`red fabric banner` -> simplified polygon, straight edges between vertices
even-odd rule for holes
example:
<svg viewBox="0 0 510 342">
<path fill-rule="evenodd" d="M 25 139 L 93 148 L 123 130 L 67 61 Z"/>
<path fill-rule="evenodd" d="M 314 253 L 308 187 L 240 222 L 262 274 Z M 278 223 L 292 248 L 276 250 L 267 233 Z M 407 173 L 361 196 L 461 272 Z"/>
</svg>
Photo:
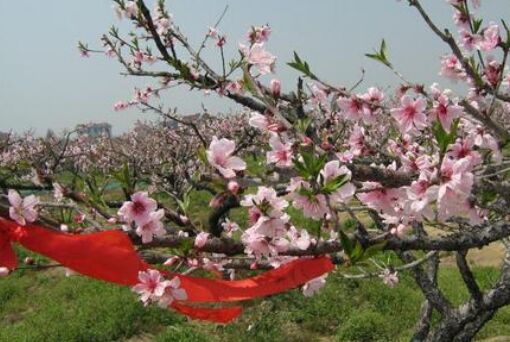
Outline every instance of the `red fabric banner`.
<svg viewBox="0 0 510 342">
<path fill-rule="evenodd" d="M 34 225 L 21 226 L 12 221 L 0 218 L 0 267 L 6 267 L 12 270 L 16 267 L 16 258 L 10 242 L 15 242 L 32 251 L 54 260 L 78 273 L 97 279 L 122 285 L 133 286 L 138 283 L 138 273 L 152 267 L 141 259 L 127 235 L 120 231 L 112 230 L 80 235 L 70 234 Z M 257 276 L 241 280 L 231 281 L 193 277 L 165 271 L 160 271 L 170 279 L 176 275 L 180 278 L 182 288 L 186 291 L 188 298 L 186 303 L 239 301 L 261 297 L 285 291 L 301 285 L 332 270 L 334 266 L 326 256 L 317 258 L 301 259 L 290 262 L 280 267 Z M 174 301 L 171 306 L 175 310 L 193 318 L 223 323 L 227 323 L 239 316 L 242 311 L 242 307 L 210 308 L 192 307 Z"/>
</svg>

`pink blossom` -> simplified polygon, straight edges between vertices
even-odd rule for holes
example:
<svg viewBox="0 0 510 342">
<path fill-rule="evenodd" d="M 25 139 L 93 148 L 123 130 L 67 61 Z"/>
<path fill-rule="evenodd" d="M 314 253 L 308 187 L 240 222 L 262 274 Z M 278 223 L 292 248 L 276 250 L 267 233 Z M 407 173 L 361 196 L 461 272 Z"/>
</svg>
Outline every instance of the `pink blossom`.
<svg viewBox="0 0 510 342">
<path fill-rule="evenodd" d="M 438 193 L 438 186 L 431 184 L 432 175 L 426 172 L 421 172 L 418 180 L 412 182 L 411 186 L 407 190 L 408 201 L 407 203 L 408 209 L 415 217 L 419 218 L 423 216 L 429 219 L 433 219 L 433 213 L 429 204 L 437 199 Z"/>
<path fill-rule="evenodd" d="M 382 280 L 384 284 L 391 288 L 395 287 L 399 282 L 398 273 L 397 271 L 392 271 L 388 269 L 384 269 L 383 274 L 382 272 L 379 276 Z"/>
<path fill-rule="evenodd" d="M 285 209 L 288 205 L 288 203 L 285 199 L 278 197 L 276 191 L 272 188 L 264 187 L 262 186 L 258 188 L 257 194 L 253 195 L 253 194 L 246 195 L 244 199 L 239 203 L 243 206 L 248 207 L 257 207 L 260 213 L 273 218 L 278 218 L 282 216 Z"/>
<path fill-rule="evenodd" d="M 450 145 L 447 154 L 448 157 L 455 159 L 469 158 L 470 162 L 470 167 L 474 167 L 482 162 L 481 154 L 474 150 L 474 139 L 470 138 L 466 138 L 462 139 L 458 138 L 454 144 Z"/>
<path fill-rule="evenodd" d="M 16 190 L 10 189 L 8 192 L 8 200 L 10 204 L 9 211 L 9 217 L 19 224 L 24 226 L 28 222 L 33 222 L 38 218 L 38 213 L 35 208 L 39 203 L 39 199 L 34 195 L 30 195 L 24 198 L 22 198 Z"/>
<path fill-rule="evenodd" d="M 328 274 L 325 274 L 325 275 L 315 278 L 309 281 L 304 285 L 302 289 L 304 296 L 309 297 L 310 297 L 317 293 L 326 283 L 326 278 Z"/>
<path fill-rule="evenodd" d="M 216 27 L 209 27 L 208 31 L 207 36 L 211 38 L 216 38 L 218 35 L 218 31 Z"/>
<path fill-rule="evenodd" d="M 441 166 L 440 175 L 441 182 L 438 193 L 438 199 L 439 215 L 441 220 L 445 220 L 451 216 L 464 215 L 469 212 L 470 207 L 468 203 L 468 197 L 471 191 L 474 181 L 474 177 L 470 170 L 470 158 L 464 158 L 457 160 L 455 160 L 445 157 Z"/>
<path fill-rule="evenodd" d="M 254 255 L 257 259 L 263 256 L 269 257 L 270 256 L 277 256 L 278 253 L 286 251 L 288 248 L 289 243 L 288 240 L 281 238 L 269 239 L 264 235 L 256 233 L 254 230 L 249 229 L 242 235 L 241 239 L 245 247 L 245 252 L 250 255 Z"/>
<path fill-rule="evenodd" d="M 322 85 L 317 83 L 313 83 L 310 87 L 310 90 L 312 94 L 312 96 L 310 100 L 313 105 L 316 106 L 320 106 L 321 108 L 325 108 L 329 110 L 330 105 L 328 97 L 328 90 Z"/>
<path fill-rule="evenodd" d="M 502 159 L 502 153 L 498 143 L 496 139 L 481 126 L 476 124 L 476 126 L 469 124 L 467 131 L 474 132 L 474 143 L 477 147 L 488 149 L 492 151 L 492 158 L 496 163 L 500 163 Z"/>
<path fill-rule="evenodd" d="M 407 225 L 403 224 L 400 224 L 390 230 L 390 233 L 398 237 L 403 237 L 410 229 L 411 228 Z"/>
<path fill-rule="evenodd" d="M 484 80 L 491 84 L 494 87 L 496 87 L 499 81 L 500 75 L 502 71 L 502 66 L 499 62 L 492 58 L 487 58 L 486 65 L 485 63 L 485 67 L 483 70 L 483 76 Z"/>
<path fill-rule="evenodd" d="M 483 42 L 483 39 L 481 35 L 475 34 L 472 33 L 467 30 L 461 30 L 460 33 L 461 40 L 461 44 L 466 50 L 471 51 L 480 47 Z"/>
<path fill-rule="evenodd" d="M 414 100 L 409 96 L 406 95 L 401 98 L 401 107 L 397 108 L 391 109 L 391 113 L 397 122 L 402 133 L 414 133 L 427 127 L 427 118 L 424 112 L 426 105 L 426 100 L 420 96 Z"/>
<path fill-rule="evenodd" d="M 181 287 L 181 283 L 180 278 L 176 276 L 169 281 L 166 286 L 163 293 L 159 299 L 158 304 L 160 307 L 165 308 L 172 304 L 174 300 L 180 301 L 184 301 L 188 299 L 186 291 Z"/>
<path fill-rule="evenodd" d="M 166 287 L 170 286 L 170 281 L 164 279 L 164 278 L 158 270 L 150 269 L 146 271 L 139 271 L 138 276 L 139 283 L 133 287 L 133 291 L 137 293 L 141 296 L 141 301 L 146 305 L 153 301 L 156 301 L 165 294 Z"/>
<path fill-rule="evenodd" d="M 115 56 L 115 50 L 111 49 L 113 48 L 109 48 L 104 52 L 105 54 L 105 56 L 111 58 Z"/>
<path fill-rule="evenodd" d="M 248 122 L 250 126 L 257 128 L 263 131 L 267 131 L 268 130 L 269 122 L 266 116 L 261 114 L 257 112 L 252 112 Z"/>
<path fill-rule="evenodd" d="M 255 224 L 262 215 L 262 213 L 260 209 L 255 206 L 248 208 L 248 215 L 249 221 L 251 224 Z"/>
<path fill-rule="evenodd" d="M 288 142 L 283 143 L 279 136 L 276 134 L 272 134 L 269 140 L 269 144 L 273 150 L 267 152 L 267 162 L 276 164 L 276 166 L 281 167 L 290 167 L 293 165 L 292 158 L 293 154 L 292 147 L 292 143 Z"/>
<path fill-rule="evenodd" d="M 302 250 L 307 250 L 311 244 L 312 240 L 307 230 L 303 229 L 299 232 L 298 231 L 294 226 L 291 226 L 287 234 L 289 237 L 292 246 L 293 245 Z"/>
<path fill-rule="evenodd" d="M 264 49 L 264 43 L 255 43 L 247 50 L 245 55 L 248 63 L 257 67 L 259 71 L 262 75 L 271 73 L 274 69 L 276 57 L 271 54 Z"/>
<path fill-rule="evenodd" d="M 323 219 L 329 214 L 329 210 L 327 204 L 325 195 L 321 194 L 313 195 L 300 195 L 296 194 L 294 197 L 293 204 L 294 207 L 303 211 L 304 216 L 317 220 Z"/>
<path fill-rule="evenodd" d="M 350 152 L 355 156 L 359 156 L 364 154 L 367 150 L 365 142 L 365 131 L 363 127 L 359 126 L 356 123 L 352 129 L 351 133 L 348 140 L 348 144 L 350 148 Z"/>
<path fill-rule="evenodd" d="M 201 232 L 199 233 L 198 233 L 195 239 L 194 246 L 199 249 L 204 247 L 207 241 L 210 234 L 206 232 Z"/>
<path fill-rule="evenodd" d="M 162 18 L 158 18 L 155 22 L 156 27 L 158 35 L 167 35 L 171 26 L 172 22 L 171 23 L 171 18 L 165 17 L 160 17 Z"/>
<path fill-rule="evenodd" d="M 164 211 L 165 210 L 162 209 L 149 213 L 146 221 L 139 223 L 135 233 L 142 238 L 142 243 L 150 243 L 153 239 L 154 236 L 160 237 L 164 236 L 166 232 L 161 221 L 164 216 Z"/>
<path fill-rule="evenodd" d="M 131 1 L 127 1 L 123 7 L 122 9 L 121 6 L 117 5 L 113 6 L 115 12 L 119 20 L 123 18 L 124 17 L 128 19 L 133 19 L 136 17 L 138 9 L 136 2 L 129 0 Z"/>
<path fill-rule="evenodd" d="M 438 97 L 436 101 L 433 102 L 433 106 L 431 110 L 431 114 L 437 118 L 440 122 L 445 131 L 449 132 L 454 119 L 463 116 L 463 107 L 460 106 L 454 103 L 451 105 L 447 96 L 443 94 Z"/>
<path fill-rule="evenodd" d="M 490 52 L 496 48 L 500 41 L 499 32 L 499 28 L 497 24 L 491 23 L 490 25 L 483 30 L 483 39 L 480 44 L 480 49 L 486 52 Z"/>
<path fill-rule="evenodd" d="M 363 103 L 361 99 L 356 95 L 352 95 L 352 96 L 348 98 L 344 97 L 340 97 L 337 101 L 337 103 L 341 111 L 344 115 L 346 119 L 356 121 L 360 120 L 363 116 Z"/>
<path fill-rule="evenodd" d="M 363 185 L 365 190 L 375 189 L 371 191 L 361 192 L 356 195 L 359 200 L 369 207 L 375 210 L 380 211 L 387 213 L 394 213 L 395 211 L 396 202 L 400 199 L 401 195 L 401 190 L 394 188 L 385 188 L 381 187 L 379 183 L 369 182 L 365 182 Z"/>
<path fill-rule="evenodd" d="M 264 25 L 262 26 L 256 27 L 252 27 L 250 31 L 248 32 L 247 37 L 250 43 L 254 44 L 255 43 L 262 43 L 267 41 L 270 35 L 272 30 L 271 29 L 268 25 Z"/>
<path fill-rule="evenodd" d="M 142 224 L 149 220 L 149 214 L 157 209 L 157 202 L 153 199 L 149 197 L 147 192 L 143 192 L 139 191 L 131 195 L 131 201 L 126 201 L 122 206 L 118 212 L 118 215 L 124 220 L 129 223 L 134 221 L 138 224 Z"/>
<path fill-rule="evenodd" d="M 289 220 L 289 215 L 283 215 L 278 218 L 274 218 L 265 216 L 261 216 L 253 226 L 249 230 L 261 235 L 271 238 L 278 238 L 282 237 L 286 234 L 287 230 L 287 224 Z"/>
<path fill-rule="evenodd" d="M 375 87 L 371 87 L 367 89 L 367 93 L 361 95 L 360 98 L 364 100 L 363 107 L 363 118 L 366 123 L 372 123 L 376 120 L 376 115 L 380 114 L 382 110 L 379 106 L 382 102 L 384 98 L 384 94 L 379 88 Z"/>
<path fill-rule="evenodd" d="M 225 90 L 229 92 L 231 94 L 242 94 L 243 92 L 243 88 L 242 84 L 238 81 L 234 81 L 236 82 L 229 82 L 226 87 Z"/>
<path fill-rule="evenodd" d="M 321 173 L 325 183 L 338 177 L 343 176 L 346 181 L 351 179 L 351 171 L 346 167 L 344 165 L 340 166 L 340 162 L 336 160 L 326 163 Z M 350 182 L 346 182 L 346 183 L 329 195 L 332 201 L 338 203 L 345 203 L 351 199 L 354 194 L 356 189 L 354 185 Z"/>
<path fill-rule="evenodd" d="M 121 101 L 119 101 L 114 104 L 114 110 L 116 111 L 120 111 L 125 109 L 129 107 L 129 105 L 128 103 Z"/>
<path fill-rule="evenodd" d="M 441 61 L 441 68 L 440 75 L 448 78 L 455 81 L 457 80 L 461 80 L 465 79 L 466 75 L 462 66 L 462 65 L 455 55 L 451 54 L 453 55 L 448 55 L 443 57 Z"/>
<path fill-rule="evenodd" d="M 222 223 L 223 232 L 229 237 L 231 237 L 233 232 L 240 230 L 240 229 L 239 225 L 235 222 L 231 221 L 227 218 L 226 217 L 225 222 Z"/>
<path fill-rule="evenodd" d="M 469 30 L 470 28 L 470 17 L 466 15 L 466 13 L 461 11 L 455 10 L 454 12 L 453 19 L 455 23 L 460 29 Z"/>
<path fill-rule="evenodd" d="M 59 183 L 54 182 L 53 185 L 54 190 L 53 193 L 54 198 L 59 202 L 64 198 L 64 194 L 65 190 Z"/>
<path fill-rule="evenodd" d="M 345 152 L 337 153 L 336 155 L 339 160 L 343 163 L 352 163 L 353 157 L 354 159 L 354 154 L 350 151 L 343 151 Z"/>
<path fill-rule="evenodd" d="M 214 136 L 207 152 L 207 157 L 210 164 L 214 167 L 226 178 L 232 178 L 236 175 L 235 171 L 240 171 L 246 169 L 246 163 L 242 159 L 238 157 L 232 156 L 235 150 L 235 142 L 224 138 L 218 140 L 216 136 Z"/>
</svg>

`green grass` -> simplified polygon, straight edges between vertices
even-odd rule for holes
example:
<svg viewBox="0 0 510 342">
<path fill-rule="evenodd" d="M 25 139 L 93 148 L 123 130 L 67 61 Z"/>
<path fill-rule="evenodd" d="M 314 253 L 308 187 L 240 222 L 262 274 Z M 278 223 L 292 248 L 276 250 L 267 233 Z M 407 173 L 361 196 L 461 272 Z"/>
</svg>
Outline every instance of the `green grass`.
<svg viewBox="0 0 510 342">
<path fill-rule="evenodd" d="M 245 303 L 245 314 L 233 324 L 225 326 L 196 322 L 189 322 L 182 316 L 156 307 L 144 308 L 128 288 L 104 283 L 78 276 L 64 277 L 62 269 L 43 272 L 17 272 L 7 278 L 0 280 L 0 341 L 122 341 L 148 334 L 153 341 L 314 341 L 320 339 L 327 341 L 407 341 L 411 336 L 422 298 L 409 276 L 403 276 L 399 285 L 393 289 L 388 288 L 378 279 L 356 281 L 330 276 L 326 286 L 320 294 L 307 299 L 297 290 L 265 299 Z M 457 272 L 453 269 L 444 269 L 440 275 L 440 284 L 453 303 L 459 303 L 467 297 L 467 293 Z M 480 333 L 479 338 L 510 334 L 510 308 L 504 308 Z M 476 268 L 475 272 L 482 287 L 489 287 L 497 277 L 497 270 L 490 268 Z"/>
</svg>

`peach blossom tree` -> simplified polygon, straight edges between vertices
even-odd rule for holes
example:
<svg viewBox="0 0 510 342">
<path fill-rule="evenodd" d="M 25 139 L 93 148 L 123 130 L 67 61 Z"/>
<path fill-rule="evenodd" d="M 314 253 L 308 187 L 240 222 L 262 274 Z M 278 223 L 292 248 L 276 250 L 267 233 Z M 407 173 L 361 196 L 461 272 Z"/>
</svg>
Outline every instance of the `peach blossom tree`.
<svg viewBox="0 0 510 342">
<path fill-rule="evenodd" d="M 470 341 L 501 307 L 510 304 L 510 155 L 510 75 L 506 69 L 510 45 L 510 32 L 505 21 L 488 23 L 477 15 L 480 0 L 449 0 L 458 33 L 437 26 L 419 0 L 405 1 L 420 15 L 430 32 L 443 42 L 447 53 L 440 58 L 439 76 L 464 84 L 467 92 L 455 92 L 436 83 L 428 85 L 406 79 L 391 62 L 384 39 L 376 51 L 366 55 L 397 75 L 402 82 L 392 94 L 374 86 L 362 90 L 363 79 L 352 87 L 329 84 L 313 71 L 313 65 L 297 53 L 286 65 L 298 72 L 294 91 L 286 91 L 275 74 L 277 59 L 268 49 L 271 26 L 251 26 L 239 46 L 230 45 L 220 27 L 222 17 L 205 32 L 201 44 L 193 47 L 162 0 L 149 9 L 145 1 L 114 0 L 114 9 L 119 18 L 133 24 L 133 30 L 125 35 L 115 27 L 101 38 L 102 48 L 89 48 L 88 44 L 78 43 L 82 56 L 103 55 L 117 61 L 126 75 L 146 78 L 153 85 L 135 90 L 132 99 L 115 102 L 114 109 L 120 111 L 130 107 L 159 114 L 161 121 L 138 123 L 133 130 L 117 138 L 93 138 L 70 131 L 61 136 L 34 138 L 31 134 L 6 136 L 0 143 L 0 186 L 4 193 L 0 208 L 20 224 L 37 220 L 47 225 L 82 233 L 122 226 L 146 260 L 177 270 L 205 270 L 216 276 L 234 279 L 241 269 L 264 270 L 278 267 L 295 259 L 326 255 L 338 266 L 331 276 L 359 279 L 377 277 L 391 288 L 398 285 L 400 272 L 409 272 L 424 295 L 413 341 Z M 184 116 L 163 104 L 158 95 L 177 86 L 229 99 L 244 108 L 237 114 L 229 116 Z M 499 278 L 490 289 L 481 290 L 466 258 L 468 252 L 495 242 L 502 242 L 506 249 Z M 186 300 L 177 282 L 150 271 L 140 275 L 140 283 L 134 289 L 145 303 Z M 455 306 L 437 284 L 440 259 L 444 252 L 451 252 L 470 296 L 466 302 Z M 206 224 L 194 217 L 191 194 L 199 189 L 210 194 Z M 305 296 L 314 295 L 327 281 L 326 275 L 308 282 L 302 289 Z M 221 61 L 218 71 L 202 55 L 207 47 L 216 50 Z M 32 191 L 53 191 L 53 200 L 43 201 L 28 194 Z M 122 200 L 114 199 L 108 189 L 113 182 L 122 191 Z M 439 314 L 437 322 L 432 321 L 433 312 Z M 236 57 L 226 60 L 231 51 Z"/>
</svg>

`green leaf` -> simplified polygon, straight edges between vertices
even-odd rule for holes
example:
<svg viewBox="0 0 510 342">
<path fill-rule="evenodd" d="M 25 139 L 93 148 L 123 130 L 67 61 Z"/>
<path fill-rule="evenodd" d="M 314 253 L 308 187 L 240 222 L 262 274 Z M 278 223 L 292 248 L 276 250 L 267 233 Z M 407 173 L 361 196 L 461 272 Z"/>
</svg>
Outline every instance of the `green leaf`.
<svg viewBox="0 0 510 342">
<path fill-rule="evenodd" d="M 197 151 L 197 156 L 200 161 L 204 164 L 207 165 L 208 163 L 208 161 L 205 147 L 204 146 L 200 146 Z"/>
<path fill-rule="evenodd" d="M 325 183 L 321 189 L 322 193 L 330 194 L 334 192 L 341 187 L 348 181 L 347 176 L 348 175 L 341 175 L 339 176 L 329 180 Z"/>
<path fill-rule="evenodd" d="M 361 260 L 364 251 L 362 246 L 360 242 L 356 240 L 356 242 L 354 248 L 351 253 L 350 258 L 351 263 L 354 263 Z"/>
<path fill-rule="evenodd" d="M 386 43 L 384 39 L 383 38 L 380 46 L 379 51 L 374 51 L 374 53 L 370 54 L 368 53 L 364 55 L 367 57 L 373 59 L 391 68 L 392 68 L 392 64 L 389 61 L 387 55 L 387 47 Z"/>
<path fill-rule="evenodd" d="M 256 94 L 256 88 L 252 81 L 252 79 L 247 70 L 243 68 L 243 83 L 244 89 L 252 94 Z"/>
<path fill-rule="evenodd" d="M 182 254 L 183 255 L 188 255 L 191 250 L 192 250 L 194 246 L 194 242 L 191 240 L 183 240 L 181 244 L 178 248 L 178 249 Z"/>
<path fill-rule="evenodd" d="M 366 249 L 364 251 L 363 256 L 363 260 L 365 260 L 373 257 L 379 253 L 383 250 L 386 244 L 386 241 L 383 241 L 383 242 L 370 246 Z"/>
<path fill-rule="evenodd" d="M 474 19 L 473 22 L 473 29 L 474 33 L 476 33 L 480 30 L 483 20 L 484 19 Z"/>
<path fill-rule="evenodd" d="M 312 118 L 309 117 L 305 117 L 307 118 L 300 119 L 296 122 L 295 126 L 297 131 L 303 134 L 305 134 L 308 128 L 312 122 Z"/>
<path fill-rule="evenodd" d="M 316 79 L 316 77 L 311 71 L 309 66 L 307 62 L 302 60 L 301 59 L 295 51 L 294 54 L 294 61 L 287 63 L 289 66 L 299 71 L 305 75 L 313 79 Z"/>
<path fill-rule="evenodd" d="M 455 142 L 457 136 L 457 132 L 459 121 L 457 118 L 452 125 L 449 133 L 445 131 L 440 122 L 437 120 L 433 123 L 432 130 L 435 138 L 438 144 L 440 151 L 441 156 L 446 152 L 449 145 Z"/>
<path fill-rule="evenodd" d="M 344 251 L 346 255 L 350 258 L 353 252 L 354 248 L 353 244 L 349 237 L 341 230 L 339 231 L 340 235 L 340 240 Z"/>
</svg>

